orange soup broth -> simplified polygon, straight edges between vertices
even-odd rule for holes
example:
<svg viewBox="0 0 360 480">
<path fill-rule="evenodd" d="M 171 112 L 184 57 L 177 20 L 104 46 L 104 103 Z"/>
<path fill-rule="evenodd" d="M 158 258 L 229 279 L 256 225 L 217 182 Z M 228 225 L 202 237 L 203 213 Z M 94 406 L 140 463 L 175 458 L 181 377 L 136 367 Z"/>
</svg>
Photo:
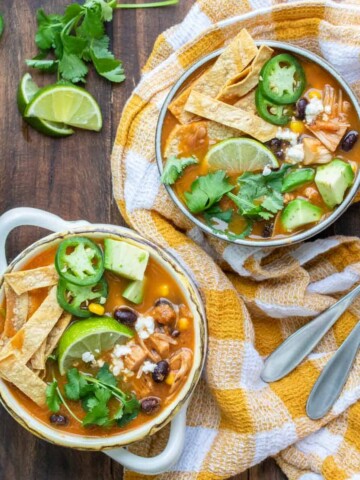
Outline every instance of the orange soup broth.
<svg viewBox="0 0 360 480">
<path fill-rule="evenodd" d="M 191 185 L 199 176 L 208 174 L 209 170 L 204 159 L 211 145 L 207 138 L 199 140 L 196 134 L 198 128 L 195 122 L 193 128 L 186 134 L 182 135 L 179 145 L 180 157 L 195 155 L 199 161 L 198 164 L 189 166 L 173 187 L 176 194 L 185 206 L 184 193 L 191 190 Z M 322 90 L 327 83 L 337 89 L 341 89 L 340 85 L 328 72 L 318 65 L 298 55 L 306 76 L 306 84 L 304 92 L 311 88 Z M 164 122 L 162 134 L 162 153 L 164 154 L 166 142 L 174 127 L 180 124 L 168 109 Z M 358 167 L 360 160 L 360 141 L 358 141 L 350 152 L 344 152 L 339 148 L 333 153 L 333 157 L 341 158 L 352 161 Z M 245 229 L 247 224 L 243 217 L 234 212 L 232 220 L 229 225 L 229 230 L 235 234 L 239 234 Z M 349 102 L 351 106 L 348 116 L 350 128 L 360 131 L 360 122 L 355 109 L 345 92 L 343 90 L 343 98 Z M 212 62 L 201 67 L 185 81 L 179 93 L 185 89 L 208 68 Z M 254 240 L 263 240 L 262 233 L 265 222 L 259 221 L 254 224 L 252 234 L 248 237 Z M 319 194 L 310 200 L 324 210 L 324 218 L 329 215 L 330 211 Z M 281 238 L 289 235 L 282 230 L 280 222 L 275 219 L 274 230 L 272 238 Z M 236 213 L 236 208 L 231 200 L 223 198 L 219 204 L 224 208 L 232 208 Z M 295 191 L 301 196 L 306 188 L 311 187 L 318 191 L 314 181 L 309 183 Z M 230 182 L 236 186 L 238 175 L 228 177 Z M 307 228 L 299 228 L 296 233 Z M 289 127 L 290 123 L 281 127 Z M 304 133 L 312 135 L 310 131 Z M 276 54 L 281 52 L 275 50 Z"/>
<path fill-rule="evenodd" d="M 109 272 L 104 273 L 108 282 L 109 292 L 104 311 L 112 314 L 115 308 L 126 305 L 136 309 L 141 314 L 147 312 L 161 295 L 161 287 L 165 285 L 169 286 L 169 294 L 165 297 L 175 304 L 186 304 L 185 298 L 180 288 L 170 274 L 150 256 L 145 275 L 146 279 L 146 285 L 143 303 L 135 306 L 130 302 L 123 298 L 121 294 L 128 283 L 127 279 L 120 278 Z M 54 427 L 58 430 L 77 435 L 104 437 L 121 433 L 131 430 L 153 419 L 154 415 L 150 416 L 140 412 L 137 418 L 122 427 L 115 426 L 108 428 L 95 426 L 83 427 L 69 415 L 65 407 L 61 405 L 60 414 L 67 416 L 69 422 L 66 426 Z M 51 413 L 47 408 L 43 408 L 32 402 L 30 398 L 10 383 L 6 382 L 13 395 L 26 410 L 47 425 L 51 426 L 49 419 Z M 25 265 L 21 270 L 28 270 L 52 264 L 55 258 L 56 246 L 36 256 Z M 177 340 L 176 350 L 182 347 L 186 347 L 194 351 L 194 327 L 193 322 L 190 318 L 189 328 L 181 333 Z M 67 383 L 66 377 L 61 376 L 59 372 L 57 362 L 48 359 L 45 380 L 51 382 L 55 376 L 62 391 L 65 383 Z M 46 297 L 48 292 L 47 287 L 29 292 L 30 308 L 30 315 L 35 311 Z M 154 386 L 151 395 L 159 397 L 162 401 L 162 406 L 158 412 L 159 414 L 167 405 L 165 401 L 170 387 L 164 383 L 158 383 L 152 382 Z M 79 402 L 66 400 L 73 411 L 80 419 L 84 417 L 85 413 Z M 95 375 L 97 369 L 92 368 L 83 362 L 79 361 L 78 370 Z M 109 403 L 110 412 L 115 412 L 118 402 L 112 399 Z M 120 380 L 119 387 L 126 391 L 130 391 L 129 386 Z M 174 346 L 170 346 L 170 355 L 174 349 Z M 135 382 L 134 377 L 130 379 Z"/>
</svg>

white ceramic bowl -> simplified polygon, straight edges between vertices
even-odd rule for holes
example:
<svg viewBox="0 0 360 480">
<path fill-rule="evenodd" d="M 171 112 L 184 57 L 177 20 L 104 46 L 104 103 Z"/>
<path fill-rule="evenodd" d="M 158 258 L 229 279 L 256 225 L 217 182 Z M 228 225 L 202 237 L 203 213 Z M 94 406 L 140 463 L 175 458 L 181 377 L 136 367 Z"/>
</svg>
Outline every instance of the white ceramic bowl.
<svg viewBox="0 0 360 480">
<path fill-rule="evenodd" d="M 85 450 L 100 450 L 111 449 L 104 452 L 128 468 L 142 473 L 153 474 L 167 470 L 180 456 L 183 448 L 185 433 L 186 403 L 193 391 L 200 376 L 205 357 L 207 338 L 206 323 L 204 311 L 200 296 L 188 274 L 171 255 L 127 228 L 111 225 L 92 225 L 85 221 L 69 222 L 45 211 L 29 208 L 19 208 L 8 211 L 0 217 L 0 274 L 18 270 L 32 258 L 48 248 L 57 244 L 65 237 L 78 234 L 93 238 L 110 237 L 116 239 L 122 239 L 138 245 L 147 250 L 153 258 L 165 268 L 175 280 L 183 292 L 194 318 L 195 334 L 194 363 L 188 378 L 175 400 L 158 415 L 143 425 L 123 433 L 104 437 L 81 436 L 54 429 L 38 420 L 20 405 L 5 382 L 0 379 L 0 400 L 9 413 L 25 428 L 39 437 L 54 444 Z M 22 225 L 31 225 L 41 227 L 56 232 L 43 238 L 29 246 L 7 266 L 5 251 L 5 243 L 10 230 Z M 139 441 L 161 429 L 173 419 L 169 441 L 166 448 L 160 455 L 148 459 L 137 456 L 120 447 Z"/>
</svg>

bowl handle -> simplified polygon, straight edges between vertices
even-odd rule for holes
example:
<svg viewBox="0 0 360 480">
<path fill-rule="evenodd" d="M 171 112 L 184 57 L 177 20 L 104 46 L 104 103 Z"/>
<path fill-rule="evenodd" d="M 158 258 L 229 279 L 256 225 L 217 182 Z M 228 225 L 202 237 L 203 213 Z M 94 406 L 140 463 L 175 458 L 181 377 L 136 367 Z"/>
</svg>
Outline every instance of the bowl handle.
<svg viewBox="0 0 360 480">
<path fill-rule="evenodd" d="M 5 252 L 6 240 L 10 232 L 15 228 L 21 226 L 32 226 L 41 227 L 54 232 L 58 232 L 65 231 L 74 227 L 89 225 L 89 223 L 83 220 L 77 221 L 67 221 L 53 214 L 43 210 L 25 207 L 20 207 L 9 210 L 0 216 L 0 275 L 4 272 L 7 266 L 6 251 Z"/>
<path fill-rule="evenodd" d="M 179 459 L 183 450 L 185 441 L 186 419 L 186 413 L 187 405 L 186 403 L 172 421 L 171 424 L 169 439 L 165 448 L 158 456 L 145 458 L 134 454 L 130 452 L 125 448 L 120 448 L 104 451 L 104 453 L 111 457 L 111 458 L 130 470 L 143 474 L 152 475 L 160 474 L 169 470 L 171 466 L 175 464 Z"/>
</svg>

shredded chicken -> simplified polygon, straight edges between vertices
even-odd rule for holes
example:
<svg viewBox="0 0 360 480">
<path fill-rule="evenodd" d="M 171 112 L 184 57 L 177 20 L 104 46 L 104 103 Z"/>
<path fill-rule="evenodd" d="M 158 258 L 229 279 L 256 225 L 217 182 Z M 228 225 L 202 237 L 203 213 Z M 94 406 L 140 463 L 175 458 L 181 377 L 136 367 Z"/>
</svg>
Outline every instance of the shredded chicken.
<svg viewBox="0 0 360 480">
<path fill-rule="evenodd" d="M 182 304 L 179 307 L 179 316 L 182 317 L 189 318 L 189 319 L 193 318 L 193 316 L 190 310 L 186 305 Z"/>
<path fill-rule="evenodd" d="M 165 303 L 163 303 L 153 308 L 151 315 L 158 323 L 167 325 L 175 320 L 176 320 L 176 313 L 173 307 L 172 306 Z"/>
<path fill-rule="evenodd" d="M 150 358 L 152 361 L 157 362 L 161 360 L 161 357 L 155 352 L 149 350 L 146 346 L 141 338 L 137 338 L 140 345 L 133 343 L 127 345 L 131 348 L 131 352 L 124 357 L 124 363 L 125 367 L 132 371 L 136 371 L 142 364 L 146 358 Z"/>
<path fill-rule="evenodd" d="M 294 194 L 290 193 L 285 193 L 283 199 L 285 204 L 286 204 L 295 199 L 297 197 Z"/>
<path fill-rule="evenodd" d="M 175 375 L 174 383 L 172 385 L 169 392 L 171 394 L 177 391 L 182 383 L 186 380 L 188 374 L 191 368 L 193 355 L 191 350 L 187 348 L 182 348 L 177 351 L 173 353 L 169 359 L 170 371 L 174 373 Z"/>
<path fill-rule="evenodd" d="M 133 387 L 138 398 L 142 398 L 147 396 L 152 392 L 153 388 L 153 384 L 151 379 L 150 376 L 146 375 L 142 375 L 140 379 L 139 377 L 135 383 L 134 381 Z"/>
<path fill-rule="evenodd" d="M 320 196 L 319 192 L 314 188 L 312 187 L 307 187 L 304 192 L 304 195 L 311 201 L 320 200 Z"/>
<path fill-rule="evenodd" d="M 323 91 L 323 97 L 324 113 L 320 116 L 310 125 L 308 125 L 309 130 L 315 135 L 326 148 L 332 152 L 335 151 L 349 126 L 347 119 L 347 115 L 350 106 L 348 102 L 343 100 L 343 96 L 341 88 L 337 93 L 333 87 L 327 84 Z M 327 163 L 325 162 L 316 162 L 319 163 Z"/>
<path fill-rule="evenodd" d="M 330 162 L 332 158 L 332 154 L 318 139 L 310 137 L 303 137 L 304 155 L 304 162 L 303 160 L 304 165 L 318 164 L 322 164 Z"/>
<path fill-rule="evenodd" d="M 170 345 L 176 345 L 177 341 L 172 338 L 164 333 L 156 332 L 148 339 L 150 343 L 151 343 L 153 347 L 160 355 L 163 359 L 167 358 L 169 355 L 170 349 Z"/>
</svg>

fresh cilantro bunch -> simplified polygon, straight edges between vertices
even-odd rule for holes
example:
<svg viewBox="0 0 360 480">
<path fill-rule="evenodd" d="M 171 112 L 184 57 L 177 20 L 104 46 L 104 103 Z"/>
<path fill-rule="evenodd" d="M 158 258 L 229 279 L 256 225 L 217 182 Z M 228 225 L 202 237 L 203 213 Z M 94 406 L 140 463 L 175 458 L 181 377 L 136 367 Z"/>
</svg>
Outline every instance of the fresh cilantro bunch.
<svg viewBox="0 0 360 480">
<path fill-rule="evenodd" d="M 97 425 L 107 427 L 115 425 L 122 426 L 138 416 L 140 409 L 140 404 L 134 394 L 126 394 L 118 388 L 115 376 L 111 373 L 107 364 L 104 364 L 95 377 L 85 375 L 75 368 L 70 369 L 67 373 L 67 378 L 68 382 L 64 388 L 65 395 L 68 400 L 76 401 L 80 401 L 83 409 L 86 413 L 85 417 L 81 420 L 75 415 L 66 401 L 55 379 L 47 386 L 46 395 L 46 399 L 49 410 L 55 413 L 59 411 L 61 404 L 67 409 L 71 416 L 84 426 Z M 109 402 L 112 398 L 118 400 L 118 406 L 115 412 L 110 413 Z"/>
<path fill-rule="evenodd" d="M 228 193 L 228 197 L 232 200 L 238 208 L 241 215 L 251 220 L 268 220 L 274 216 L 277 212 L 283 208 L 283 197 L 281 193 L 282 183 L 284 176 L 290 165 L 285 165 L 279 170 L 273 172 L 266 176 L 260 173 L 256 174 L 250 172 L 246 172 L 238 178 L 239 191 L 236 195 L 232 193 Z"/>
<path fill-rule="evenodd" d="M 114 4 L 103 0 L 86 0 L 84 4 L 73 3 L 67 7 L 63 15 L 52 14 L 48 16 L 42 8 L 37 11 L 37 18 L 38 28 L 35 38 L 35 42 L 39 49 L 39 54 L 31 60 L 27 60 L 27 65 L 44 71 L 57 72 L 59 79 L 74 83 L 85 82 L 85 78 L 88 72 L 87 64 L 92 62 L 98 74 L 113 82 L 122 82 L 125 78 L 122 62 L 116 59 L 109 49 L 109 38 L 105 32 L 105 22 L 112 21 Z"/>
</svg>

